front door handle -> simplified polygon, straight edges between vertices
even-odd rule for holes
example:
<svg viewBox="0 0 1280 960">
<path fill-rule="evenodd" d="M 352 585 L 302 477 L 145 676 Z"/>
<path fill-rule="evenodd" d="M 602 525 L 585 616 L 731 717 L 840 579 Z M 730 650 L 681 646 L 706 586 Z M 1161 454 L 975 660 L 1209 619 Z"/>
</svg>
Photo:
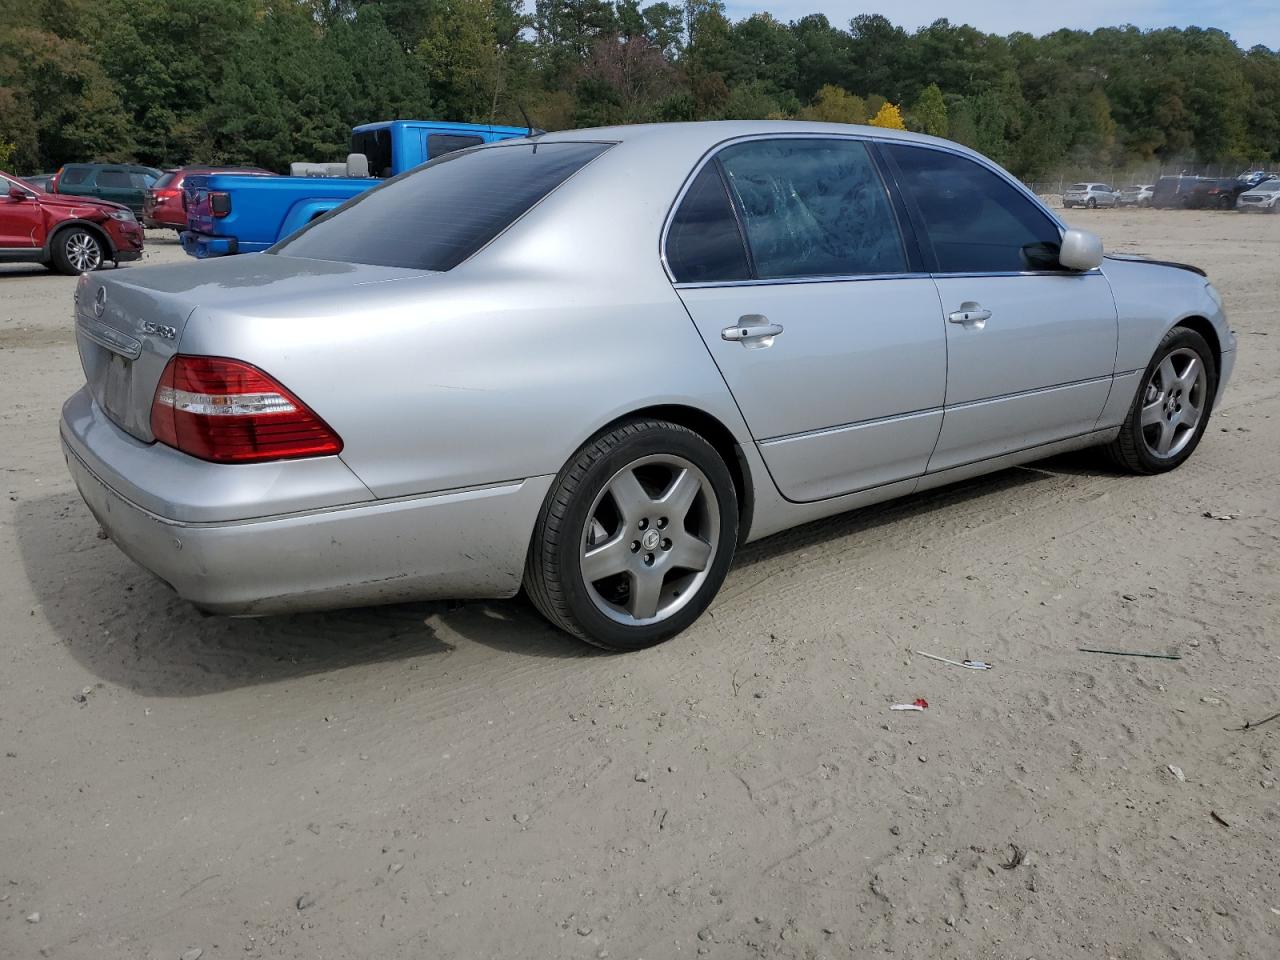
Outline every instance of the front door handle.
<svg viewBox="0 0 1280 960">
<path fill-rule="evenodd" d="M 992 312 L 975 302 L 968 301 L 961 304 L 959 310 L 948 314 L 948 321 L 952 323 L 961 324 L 971 328 L 982 329 L 986 321 L 992 316 Z"/>
<path fill-rule="evenodd" d="M 769 322 L 766 316 L 753 314 L 740 317 L 737 325 L 722 329 L 721 334 L 723 340 L 742 343 L 744 347 L 754 348 L 771 346 L 774 338 L 783 332 L 783 325 Z"/>
</svg>

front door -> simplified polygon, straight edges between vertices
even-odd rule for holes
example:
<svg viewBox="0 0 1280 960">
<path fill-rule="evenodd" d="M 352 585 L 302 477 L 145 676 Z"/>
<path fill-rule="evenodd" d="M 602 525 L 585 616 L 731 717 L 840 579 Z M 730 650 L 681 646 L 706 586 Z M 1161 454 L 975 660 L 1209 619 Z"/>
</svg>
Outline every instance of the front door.
<svg viewBox="0 0 1280 960">
<path fill-rule="evenodd" d="M 16 184 L 4 177 L 0 177 L 0 250 L 28 250 L 41 247 L 44 241 L 43 213 L 38 199 Z M 16 186 L 24 193 L 22 198 L 10 196 L 10 189 Z"/>
<path fill-rule="evenodd" d="M 921 475 L 939 434 L 946 379 L 946 338 L 934 283 L 911 261 L 883 180 L 865 143 L 854 138 L 796 138 L 749 139 L 726 147 L 702 168 L 683 200 L 668 233 L 666 252 L 680 295 L 739 406 L 773 478 L 783 495 L 798 502 L 819 500 Z"/>
<path fill-rule="evenodd" d="M 1109 393 L 1117 349 L 1118 325 L 1115 303 L 1107 280 L 1097 269 L 1083 274 L 1062 269 L 1055 258 L 1062 234 L 1058 226 L 1018 188 L 992 169 L 959 154 L 920 145 L 885 145 L 934 272 L 946 322 L 948 369 L 945 414 L 937 447 L 928 465 L 931 473 L 1093 431 Z"/>
</svg>

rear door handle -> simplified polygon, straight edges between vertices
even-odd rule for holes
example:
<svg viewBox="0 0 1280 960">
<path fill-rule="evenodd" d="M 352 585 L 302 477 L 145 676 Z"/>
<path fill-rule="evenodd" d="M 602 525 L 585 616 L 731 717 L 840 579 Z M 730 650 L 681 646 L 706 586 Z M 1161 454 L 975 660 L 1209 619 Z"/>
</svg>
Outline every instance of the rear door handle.
<svg viewBox="0 0 1280 960">
<path fill-rule="evenodd" d="M 982 329 L 986 321 L 992 316 L 992 312 L 975 302 L 964 302 L 957 311 L 948 314 L 948 322 L 959 324 L 978 329 Z"/>
<path fill-rule="evenodd" d="M 721 334 L 723 340 L 742 343 L 744 347 L 766 347 L 771 345 L 774 337 L 782 333 L 784 328 L 781 324 L 770 323 L 766 316 L 753 314 L 740 317 L 738 324 L 722 329 Z"/>
</svg>

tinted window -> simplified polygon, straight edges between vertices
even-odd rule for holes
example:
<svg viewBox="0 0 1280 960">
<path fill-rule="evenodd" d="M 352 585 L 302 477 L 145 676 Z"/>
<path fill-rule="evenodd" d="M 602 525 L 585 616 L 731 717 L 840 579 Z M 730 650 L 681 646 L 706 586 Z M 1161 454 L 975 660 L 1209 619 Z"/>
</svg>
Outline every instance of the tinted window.
<svg viewBox="0 0 1280 960">
<path fill-rule="evenodd" d="M 391 140 L 389 131 L 385 127 L 372 130 L 353 133 L 350 152 L 363 154 L 368 158 L 371 177 L 387 177 L 391 176 L 392 158 Z"/>
<path fill-rule="evenodd" d="M 96 181 L 96 185 L 100 187 L 113 188 L 129 188 L 133 186 L 131 179 L 131 175 L 122 171 L 110 170 L 103 170 L 98 173 Z"/>
<path fill-rule="evenodd" d="M 863 143 L 855 140 L 781 139 L 751 141 L 728 147 L 719 154 L 729 184 L 741 208 L 745 232 L 758 278 L 771 278 L 854 275 L 904 272 L 907 265 L 901 238 L 885 188 Z"/>
<path fill-rule="evenodd" d="M 161 189 L 169 187 L 177 175 L 176 172 L 171 171 L 164 174 L 158 179 L 154 185 L 154 189 Z"/>
<path fill-rule="evenodd" d="M 473 135 L 442 134 L 429 134 L 427 138 L 428 150 L 427 155 L 430 160 L 451 152 L 482 144 L 483 138 Z"/>
<path fill-rule="evenodd" d="M 742 237 L 722 178 L 715 162 L 705 165 L 691 185 L 673 219 L 667 236 L 666 251 L 668 263 L 676 282 L 707 282 L 750 279 L 751 274 Z"/>
<path fill-rule="evenodd" d="M 59 183 L 63 185 L 73 185 L 80 184 L 86 181 L 89 173 L 89 169 L 84 167 L 68 167 L 63 170 L 62 174 L 59 178 Z"/>
<path fill-rule="evenodd" d="M 896 160 L 903 189 L 914 199 L 936 261 L 935 268 L 940 273 L 1001 272 L 1058 269 L 1056 258 L 1061 239 L 1060 230 L 1050 218 L 1009 181 L 966 157 L 931 149 L 901 145 L 886 145 L 886 149 Z"/>
<path fill-rule="evenodd" d="M 477 251 L 582 167 L 610 147 L 605 143 L 537 143 L 496 147 L 463 154 L 454 153 L 410 171 L 356 197 L 273 248 L 271 252 L 296 257 L 441 271 L 451 269 Z"/>
</svg>

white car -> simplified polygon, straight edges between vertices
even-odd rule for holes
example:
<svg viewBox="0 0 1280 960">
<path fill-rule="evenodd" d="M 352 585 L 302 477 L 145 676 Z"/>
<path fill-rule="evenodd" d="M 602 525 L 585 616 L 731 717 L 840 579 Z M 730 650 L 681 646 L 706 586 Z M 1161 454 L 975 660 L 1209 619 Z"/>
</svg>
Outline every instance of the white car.
<svg viewBox="0 0 1280 960">
<path fill-rule="evenodd" d="M 1116 207 L 1120 195 L 1110 185 L 1103 183 L 1089 182 L 1072 184 L 1063 194 L 1063 206 L 1068 209 L 1073 207 L 1080 206 L 1092 209 L 1099 207 Z"/>
<path fill-rule="evenodd" d="M 1126 206 L 1145 207 L 1150 206 L 1153 193 L 1154 185 L 1134 185 L 1124 188 L 1117 197 L 1117 206 Z"/>
<path fill-rule="evenodd" d="M 1236 209 L 1241 212 L 1256 212 L 1275 213 L 1280 212 L 1280 178 L 1265 181 L 1249 189 L 1237 198 Z"/>
</svg>

